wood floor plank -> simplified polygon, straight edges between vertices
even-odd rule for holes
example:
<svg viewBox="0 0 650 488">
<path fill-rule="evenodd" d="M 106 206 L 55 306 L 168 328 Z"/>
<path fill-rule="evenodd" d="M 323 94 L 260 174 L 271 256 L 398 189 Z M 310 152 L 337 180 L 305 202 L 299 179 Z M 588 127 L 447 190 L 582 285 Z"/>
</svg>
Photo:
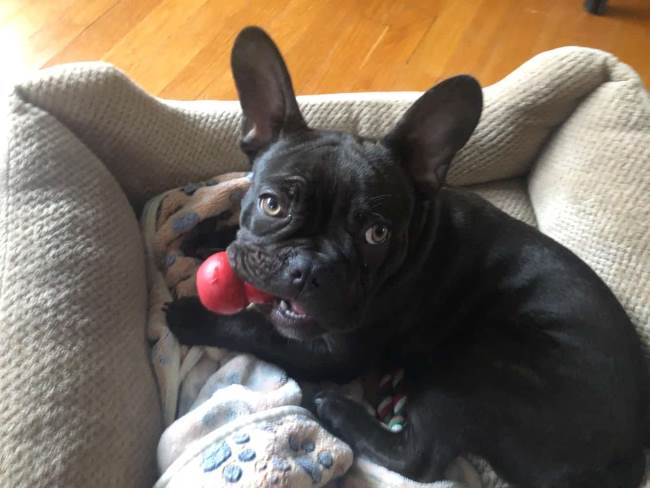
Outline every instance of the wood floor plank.
<svg viewBox="0 0 650 488">
<path fill-rule="evenodd" d="M 50 48 L 42 43 L 37 35 L 40 30 L 57 29 L 69 8 L 73 8 L 78 0 L 61 0 L 54 2 L 43 0 L 27 0 L 14 2 L 13 0 L 3 10 L 5 17 L 0 22 L 0 43 L 3 47 L 0 51 L 0 60 L 4 73 L 2 85 L 11 83 L 25 76 L 30 72 L 44 66 L 47 55 L 42 52 Z M 65 35 L 67 27 L 63 27 L 58 33 Z"/>
<path fill-rule="evenodd" d="M 0 23 L 4 22 L 22 8 L 25 8 L 24 2 L 20 0 L 3 0 L 0 4 Z"/>
<path fill-rule="evenodd" d="M 64 47 L 46 62 L 45 66 L 71 62 L 99 60 L 156 6 L 160 4 L 161 0 L 139 0 L 135 2 L 131 0 L 119 0 L 111 8 L 89 25 Z"/>
<path fill-rule="evenodd" d="M 349 86 L 346 77 L 356 78 L 366 71 L 368 59 L 375 51 L 387 31 L 387 26 L 379 22 L 359 16 L 342 28 L 336 45 L 330 52 L 331 61 L 326 68 L 307 90 L 314 92 L 329 93 L 350 91 L 351 87 Z"/>
<path fill-rule="evenodd" d="M 353 25 L 360 22 L 361 15 L 354 8 L 352 4 L 343 3 L 337 0 L 329 0 L 318 2 L 295 2 L 306 6 L 302 12 L 304 27 L 298 36 L 286 47 L 286 55 L 291 67 L 292 73 L 296 73 L 295 80 L 296 90 L 300 93 L 315 93 L 320 82 L 332 65 L 339 62 L 335 53 L 340 50 L 340 46 L 347 42 Z M 349 70 L 355 70 L 356 66 L 351 65 Z M 273 22 L 269 27 L 273 28 L 277 22 Z M 374 24 L 368 21 L 366 28 Z"/>
<path fill-rule="evenodd" d="M 424 15 L 422 9 L 417 6 L 393 2 L 389 0 L 382 0 L 377 7 L 377 11 L 387 13 L 379 17 L 386 25 L 385 30 L 371 52 L 367 54 L 364 64 L 351 85 L 342 89 L 346 91 L 360 91 L 383 90 L 385 86 L 389 86 L 393 89 L 401 89 L 397 84 L 397 74 L 409 72 L 409 63 L 411 56 L 435 20 L 429 15 Z M 346 83 L 346 77 L 342 77 L 341 82 Z M 390 61 L 390 69 L 386 68 Z M 408 85 L 405 89 L 413 89 Z"/>
<path fill-rule="evenodd" d="M 526 0 L 502 0 L 498 2 L 491 0 L 483 0 L 477 5 L 474 19 L 463 32 L 450 54 L 442 70 L 442 75 L 446 77 L 451 74 L 470 73 L 477 77 L 482 83 L 489 83 L 484 76 L 486 67 L 495 59 L 501 59 L 501 40 L 504 34 L 508 29 L 508 20 L 511 15 L 521 16 L 521 4 Z M 434 64 L 439 60 L 432 60 Z"/>
<path fill-rule="evenodd" d="M 638 71 L 647 86 L 650 84 L 650 28 L 647 24 L 643 24 L 636 22 L 625 23 L 620 27 L 619 34 L 613 40 L 610 49 L 616 55 L 623 61 L 629 64 Z M 638 49 L 643 45 L 646 49 Z"/>
<path fill-rule="evenodd" d="M 276 38 L 291 70 L 295 87 L 297 93 L 313 93 L 323 74 L 334 61 L 332 52 L 341 40 L 339 34 L 359 15 L 353 12 L 349 4 L 335 0 L 323 0 L 316 2 L 312 0 L 291 0 L 279 17 L 266 18 L 256 23 L 272 33 L 279 33 Z M 230 73 L 224 73 L 209 84 L 201 95 L 201 98 L 217 98 L 219 93 L 225 89 L 231 94 L 235 94 Z"/>
<path fill-rule="evenodd" d="M 646 82 L 650 81 L 650 0 L 610 0 L 607 15 L 594 17 L 583 10 L 583 0 L 323 0 L 0 0 L 0 44 L 11 47 L 0 50 L 0 60 L 5 74 L 0 81 L 5 84 L 33 69 L 65 62 L 103 59 L 116 65 L 153 94 L 180 99 L 207 98 L 232 98 L 236 96 L 229 65 L 231 43 L 240 29 L 249 24 L 261 25 L 271 33 L 285 54 L 293 76 L 296 91 L 301 94 L 338 91 L 423 90 L 445 77 L 462 72 L 473 73 L 484 84 L 493 83 L 538 52 L 565 45 L 582 45 L 610 51 L 635 68 Z"/>
<path fill-rule="evenodd" d="M 47 25 L 56 23 L 60 16 L 73 6 L 76 0 L 60 0 L 56 1 L 40 0 L 31 0 L 17 1 L 18 9 L 12 0 L 12 4 L 9 9 L 11 12 L 2 23 L 4 27 L 8 25 L 18 27 L 26 40 L 35 32 Z"/>
<path fill-rule="evenodd" d="M 31 65 L 47 66 L 49 60 L 60 52 L 85 30 L 114 6 L 117 0 L 77 0 L 65 10 L 55 22 L 49 22 L 29 37 L 29 46 L 32 57 Z"/>
<path fill-rule="evenodd" d="M 207 25 L 218 17 L 221 5 L 232 2 L 206 2 L 206 0 L 165 0 L 153 8 L 149 14 L 114 45 L 101 59 L 114 64 L 133 76 L 145 89 L 157 93 L 165 87 L 169 81 L 191 58 L 214 33 Z M 203 16 L 195 15 L 204 6 L 210 7 L 203 10 Z"/>
<path fill-rule="evenodd" d="M 234 98 L 236 94 L 230 73 L 230 53 L 234 39 L 239 31 L 246 25 L 254 24 L 267 26 L 274 19 L 281 18 L 290 0 L 276 0 L 265 4 L 265 8 L 257 8 L 254 13 L 247 9 L 242 9 L 222 18 L 221 22 L 214 26 L 214 36 L 169 82 L 160 92 L 161 96 L 174 99 L 183 99 L 206 98 L 210 90 L 209 85 L 215 81 L 227 95 L 220 95 L 220 98 L 230 97 Z M 285 34 L 282 41 L 287 42 L 287 38 Z"/>
<path fill-rule="evenodd" d="M 540 4 L 537 0 L 521 0 L 510 4 L 502 19 L 503 23 L 497 30 L 492 33 L 490 44 L 490 55 L 481 60 L 476 60 L 479 64 L 475 64 L 478 72 L 478 77 L 482 84 L 487 85 L 495 83 L 542 49 L 537 50 L 535 46 L 541 29 L 547 28 L 552 19 L 548 19 L 552 9 L 546 8 L 539 8 Z M 555 0 L 550 0 L 547 5 L 551 4 Z"/>
<path fill-rule="evenodd" d="M 464 0 L 451 0 L 436 18 L 434 22 L 412 55 L 410 62 L 416 65 L 421 71 L 430 75 L 433 80 L 439 79 L 445 74 L 444 67 L 451 59 L 466 31 L 472 29 L 476 23 L 480 22 L 475 2 L 468 2 Z"/>
</svg>

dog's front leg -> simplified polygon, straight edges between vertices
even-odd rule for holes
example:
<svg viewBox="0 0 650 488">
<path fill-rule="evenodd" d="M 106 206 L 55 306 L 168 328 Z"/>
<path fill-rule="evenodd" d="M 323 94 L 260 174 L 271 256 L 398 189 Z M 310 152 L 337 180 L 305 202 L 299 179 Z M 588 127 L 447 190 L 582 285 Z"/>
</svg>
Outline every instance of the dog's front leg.
<svg viewBox="0 0 650 488">
<path fill-rule="evenodd" d="M 318 415 L 322 423 L 335 435 L 349 444 L 357 456 L 362 456 L 388 469 L 399 473 L 408 478 L 423 482 L 429 482 L 443 479 L 444 470 L 458 454 L 457 450 L 446 443 L 444 439 L 435 439 L 431 434 L 430 425 L 421 425 L 416 415 L 401 432 L 395 433 L 386 429 L 359 404 L 335 392 L 329 391 L 316 396 L 314 401 Z M 409 409 L 413 412 L 418 406 L 410 404 Z"/>
<path fill-rule="evenodd" d="M 278 334 L 271 323 L 261 314 L 253 310 L 247 310 L 234 315 L 216 315 L 205 309 L 195 296 L 176 300 L 167 305 L 166 315 L 169 328 L 182 344 L 191 345 L 217 346 L 249 353 L 281 367 L 290 375 L 302 379 L 315 381 L 332 380 L 348 381 L 359 374 L 368 356 L 361 354 L 354 354 L 352 350 L 333 351 L 324 340 L 300 341 L 286 338 Z"/>
</svg>

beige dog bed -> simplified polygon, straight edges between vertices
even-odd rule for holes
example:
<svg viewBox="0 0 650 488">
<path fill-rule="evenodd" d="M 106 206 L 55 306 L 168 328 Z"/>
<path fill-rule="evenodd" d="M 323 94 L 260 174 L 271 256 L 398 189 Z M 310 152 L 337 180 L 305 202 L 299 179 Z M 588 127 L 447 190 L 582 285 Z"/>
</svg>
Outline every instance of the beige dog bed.
<svg viewBox="0 0 650 488">
<path fill-rule="evenodd" d="M 156 479 L 155 449 L 162 427 L 159 398 L 150 364 L 145 329 L 147 302 L 144 251 L 137 220 L 144 201 L 166 189 L 228 171 L 245 169 L 244 160 L 237 147 L 239 108 L 236 102 L 165 102 L 146 95 L 113 67 L 98 62 L 57 67 L 39 73 L 2 98 L 1 206 L 0 345 L 0 486 L 74 486 L 147 487 Z M 650 333 L 650 100 L 637 75 L 613 56 L 593 49 L 563 48 L 538 55 L 502 81 L 485 90 L 486 107 L 477 131 L 451 167 L 450 183 L 469 186 L 503 208 L 562 242 L 590 264 L 615 291 L 648 345 Z M 300 100 L 306 118 L 314 126 L 355 130 L 370 135 L 382 135 L 417 96 L 416 92 L 306 97 Z"/>
</svg>

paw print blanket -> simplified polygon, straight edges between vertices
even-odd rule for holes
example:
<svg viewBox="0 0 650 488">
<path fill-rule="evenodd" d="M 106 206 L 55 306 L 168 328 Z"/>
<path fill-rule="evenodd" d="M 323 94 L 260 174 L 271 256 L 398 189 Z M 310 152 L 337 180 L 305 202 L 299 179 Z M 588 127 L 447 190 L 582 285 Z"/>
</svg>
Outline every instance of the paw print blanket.
<svg viewBox="0 0 650 488">
<path fill-rule="evenodd" d="M 475 470 L 466 460 L 454 460 L 448 471 L 449 480 L 426 484 L 416 483 L 362 458 L 354 459 L 350 447 L 329 433 L 308 410 L 302 407 L 304 388 L 277 367 L 249 355 L 212 347 L 188 347 L 180 344 L 166 326 L 164 304 L 175 298 L 195 295 L 194 274 L 201 261 L 213 253 L 224 249 L 233 238 L 237 229 L 240 199 L 248 187 L 249 179 L 245 173 L 232 173 L 169 191 L 149 201 L 144 210 L 141 222 L 147 255 L 150 307 L 147 332 L 151 345 L 151 359 L 158 383 L 166 428 L 157 447 L 160 476 L 154 488 L 239 486 L 244 487 L 333 487 L 356 488 L 393 487 L 478 488 L 481 484 Z M 364 395 L 361 381 L 340 388 L 348 396 L 362 403 Z"/>
</svg>

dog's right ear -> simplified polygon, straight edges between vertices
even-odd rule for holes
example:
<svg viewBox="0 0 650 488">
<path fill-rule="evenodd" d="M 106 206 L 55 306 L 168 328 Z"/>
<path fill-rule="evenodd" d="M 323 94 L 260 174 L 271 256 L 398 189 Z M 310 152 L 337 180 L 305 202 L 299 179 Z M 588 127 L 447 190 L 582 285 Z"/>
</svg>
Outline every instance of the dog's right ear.
<svg viewBox="0 0 650 488">
<path fill-rule="evenodd" d="M 420 194 L 427 198 L 432 197 L 444 183 L 449 166 L 454 156 L 467 142 L 479 121 L 483 104 L 482 90 L 478 82 L 470 76 L 460 75 L 443 81 L 426 92 L 407 110 L 395 127 L 384 139 L 386 145 L 394 151 L 404 169 L 411 178 Z"/>
<path fill-rule="evenodd" d="M 236 37 L 231 56 L 231 65 L 243 112 L 241 148 L 252 161 L 259 152 L 267 147 L 282 135 L 308 129 L 297 104 L 288 70 L 277 47 L 271 38 L 260 27 L 247 27 Z"/>
</svg>

